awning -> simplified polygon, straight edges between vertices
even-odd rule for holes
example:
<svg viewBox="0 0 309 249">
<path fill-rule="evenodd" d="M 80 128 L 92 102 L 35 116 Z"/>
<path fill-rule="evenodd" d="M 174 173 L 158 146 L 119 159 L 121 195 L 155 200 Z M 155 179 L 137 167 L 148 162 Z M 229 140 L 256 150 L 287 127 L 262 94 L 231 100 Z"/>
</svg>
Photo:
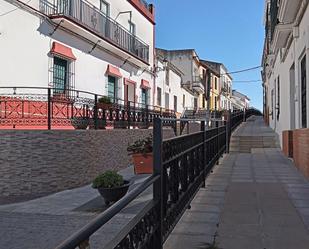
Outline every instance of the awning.
<svg viewBox="0 0 309 249">
<path fill-rule="evenodd" d="M 151 88 L 149 82 L 149 81 L 142 79 L 141 84 L 141 88 L 143 88 L 150 89 Z"/>
<path fill-rule="evenodd" d="M 124 79 L 124 84 L 127 85 L 131 84 L 136 85 L 136 82 L 127 78 Z"/>
<path fill-rule="evenodd" d="M 51 51 L 49 52 L 52 54 L 58 55 L 66 58 L 72 60 L 76 60 L 76 58 L 73 53 L 71 48 L 68 47 L 57 42 L 53 42 Z"/>
<path fill-rule="evenodd" d="M 122 77 L 122 75 L 119 69 L 119 68 L 113 66 L 109 64 L 107 68 L 106 74 L 120 78 Z"/>
</svg>

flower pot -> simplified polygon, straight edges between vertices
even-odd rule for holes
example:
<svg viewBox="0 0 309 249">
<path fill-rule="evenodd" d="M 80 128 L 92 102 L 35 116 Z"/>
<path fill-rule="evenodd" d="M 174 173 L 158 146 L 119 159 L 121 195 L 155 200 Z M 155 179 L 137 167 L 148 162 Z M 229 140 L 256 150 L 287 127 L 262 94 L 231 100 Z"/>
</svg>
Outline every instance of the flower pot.
<svg viewBox="0 0 309 249">
<path fill-rule="evenodd" d="M 153 153 L 148 153 L 144 154 L 133 154 L 132 157 L 134 165 L 134 168 L 135 174 L 153 174 Z"/>
<path fill-rule="evenodd" d="M 77 117 L 75 117 L 71 119 L 71 123 L 74 128 L 77 129 L 87 129 L 87 128 L 89 124 L 89 118 Z"/>
<path fill-rule="evenodd" d="M 121 199 L 127 192 L 129 188 L 130 184 L 130 182 L 128 181 L 124 181 L 124 185 L 120 186 L 121 187 L 109 188 L 98 188 L 98 190 L 101 195 L 104 199 L 105 200 L 105 204 L 108 205 L 112 202 L 115 202 Z"/>
</svg>

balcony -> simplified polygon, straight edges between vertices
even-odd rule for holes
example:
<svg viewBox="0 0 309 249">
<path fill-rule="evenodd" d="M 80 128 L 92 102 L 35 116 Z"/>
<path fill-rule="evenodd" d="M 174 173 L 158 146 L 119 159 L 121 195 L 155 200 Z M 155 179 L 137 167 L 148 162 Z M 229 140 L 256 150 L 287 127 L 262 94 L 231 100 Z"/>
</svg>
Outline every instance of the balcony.
<svg viewBox="0 0 309 249">
<path fill-rule="evenodd" d="M 200 94 L 204 94 L 205 92 L 205 88 L 203 83 L 203 79 L 199 76 L 194 76 L 196 77 L 193 77 L 192 85 L 193 89 L 194 90 Z"/>
<path fill-rule="evenodd" d="M 145 64 L 149 64 L 149 46 L 137 37 L 132 34 L 120 24 L 100 11 L 99 9 L 87 2 L 82 0 L 56 0 L 52 3 L 45 0 L 40 0 L 40 10 L 45 14 L 49 16 L 55 24 L 59 24 L 63 27 L 86 38 L 96 44 L 99 43 L 99 45 L 118 55 L 126 58 L 130 55 L 129 61 L 137 65 L 142 66 Z"/>
<path fill-rule="evenodd" d="M 288 0 L 281 0 L 279 8 L 279 11 L 278 16 L 281 23 L 293 23 L 295 20 L 298 12 L 300 8 L 301 0 L 292 0 L 294 1 Z"/>
</svg>

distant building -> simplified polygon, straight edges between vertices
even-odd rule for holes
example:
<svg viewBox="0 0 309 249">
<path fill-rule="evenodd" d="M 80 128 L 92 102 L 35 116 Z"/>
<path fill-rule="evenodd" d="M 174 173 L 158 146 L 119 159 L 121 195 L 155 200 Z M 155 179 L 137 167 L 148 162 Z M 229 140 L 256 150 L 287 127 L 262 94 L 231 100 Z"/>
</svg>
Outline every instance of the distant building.
<svg viewBox="0 0 309 249">
<path fill-rule="evenodd" d="M 232 96 L 232 83 L 233 79 L 230 74 L 229 75 L 227 68 L 223 65 L 225 64 L 220 64 L 220 94 L 221 110 L 231 110 L 232 108 L 231 98 Z"/>
<path fill-rule="evenodd" d="M 179 118 L 186 108 L 194 109 L 194 100 L 196 97 L 196 93 L 187 85 L 183 83 L 184 73 L 179 69 L 172 63 L 157 53 L 156 66 L 156 72 L 157 76 L 156 81 L 156 102 L 155 104 L 156 108 L 161 108 L 163 111 L 174 110 Z"/>
<path fill-rule="evenodd" d="M 250 106 L 250 100 L 246 95 L 241 93 L 236 90 L 234 90 L 232 91 L 231 104 L 231 110 L 235 111 L 236 110 L 244 110 L 249 108 Z"/>
<path fill-rule="evenodd" d="M 200 71 L 200 61 L 198 55 L 194 49 L 177 50 L 171 50 L 157 49 L 156 51 L 158 56 L 170 62 L 180 70 L 183 74 L 182 79 L 182 83 L 183 87 L 190 90 L 194 95 L 194 103 L 193 105 L 194 109 L 205 108 L 205 80 L 202 75 Z"/>
</svg>

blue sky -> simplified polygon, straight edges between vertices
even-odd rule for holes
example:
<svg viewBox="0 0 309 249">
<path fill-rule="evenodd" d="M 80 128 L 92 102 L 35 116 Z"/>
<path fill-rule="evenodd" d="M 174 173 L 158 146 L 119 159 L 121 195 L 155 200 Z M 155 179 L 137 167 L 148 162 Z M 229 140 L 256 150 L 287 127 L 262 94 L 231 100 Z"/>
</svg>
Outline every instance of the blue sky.
<svg viewBox="0 0 309 249">
<path fill-rule="evenodd" d="M 156 8 L 156 46 L 161 48 L 170 49 L 174 49 L 195 48 L 200 58 L 224 63 L 230 72 L 252 67 L 260 65 L 263 45 L 264 35 L 263 18 L 264 4 L 264 0 L 193 0 L 189 1 L 173 0 L 149 0 L 150 3 L 154 3 Z M 235 81 L 233 88 L 238 90 L 244 93 L 251 98 L 251 104 L 257 108 L 262 109 L 262 91 L 261 82 L 249 83 L 236 83 Z M 253 80 L 261 80 L 260 69 L 257 70 L 233 75 L 234 81 Z"/>
</svg>

